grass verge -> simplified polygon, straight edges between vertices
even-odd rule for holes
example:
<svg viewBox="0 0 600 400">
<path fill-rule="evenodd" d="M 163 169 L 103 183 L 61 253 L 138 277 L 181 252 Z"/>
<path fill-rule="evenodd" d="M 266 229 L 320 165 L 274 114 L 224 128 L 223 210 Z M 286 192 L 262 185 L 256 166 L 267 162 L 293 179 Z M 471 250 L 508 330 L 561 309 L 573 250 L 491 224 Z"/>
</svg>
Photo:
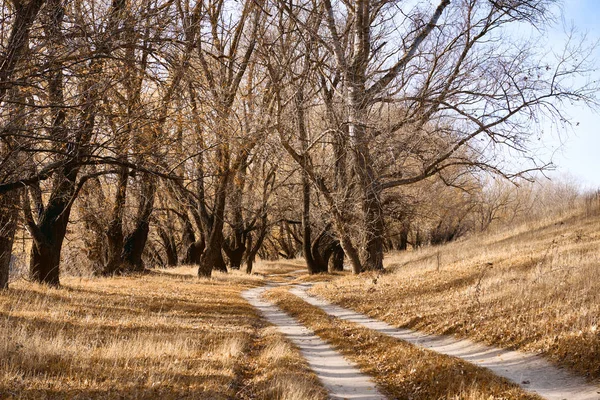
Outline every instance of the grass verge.
<svg viewBox="0 0 600 400">
<path fill-rule="evenodd" d="M 454 358 L 428 351 L 348 322 L 331 317 L 324 312 L 288 292 L 285 287 L 269 290 L 267 297 L 285 311 L 296 318 L 323 339 L 329 341 L 343 354 L 356 363 L 362 371 L 372 376 L 380 387 L 393 398 L 404 399 L 466 399 L 470 400 L 509 399 L 539 399 L 539 397 L 525 392 L 520 388 L 486 370 Z"/>
<path fill-rule="evenodd" d="M 312 370 L 296 348 L 279 333 L 274 326 L 264 326 L 256 333 L 250 353 L 249 361 L 246 365 L 244 387 L 238 394 L 238 398 L 246 400 L 255 399 L 301 400 L 327 400 L 327 393 Z"/>
</svg>

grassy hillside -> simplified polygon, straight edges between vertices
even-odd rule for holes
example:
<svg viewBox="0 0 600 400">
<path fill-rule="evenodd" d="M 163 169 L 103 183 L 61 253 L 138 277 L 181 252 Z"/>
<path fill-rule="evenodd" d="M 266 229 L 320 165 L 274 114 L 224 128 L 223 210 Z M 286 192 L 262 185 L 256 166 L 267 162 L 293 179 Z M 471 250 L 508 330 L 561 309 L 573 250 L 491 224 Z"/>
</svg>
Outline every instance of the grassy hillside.
<svg viewBox="0 0 600 400">
<path fill-rule="evenodd" d="M 542 353 L 556 363 L 592 378 L 600 378 L 600 214 L 596 206 L 590 208 L 589 204 L 554 216 L 549 216 L 489 234 L 483 234 L 445 245 L 388 255 L 385 260 L 388 270 L 385 275 L 349 276 L 315 286 L 314 292 L 329 299 L 399 326 L 440 334 L 453 334 L 504 347 Z"/>
</svg>

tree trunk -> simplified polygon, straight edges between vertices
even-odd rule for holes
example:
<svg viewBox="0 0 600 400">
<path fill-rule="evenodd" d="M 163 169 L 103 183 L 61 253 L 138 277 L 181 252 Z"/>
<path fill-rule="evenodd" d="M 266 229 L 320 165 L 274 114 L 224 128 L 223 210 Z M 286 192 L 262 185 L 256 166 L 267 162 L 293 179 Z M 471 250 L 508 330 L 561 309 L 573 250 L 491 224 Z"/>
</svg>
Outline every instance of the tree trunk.
<svg viewBox="0 0 600 400">
<path fill-rule="evenodd" d="M 28 47 L 29 36 L 29 32 L 41 8 L 44 4 L 46 0 L 32 0 L 25 3 L 18 2 L 14 2 L 15 8 L 15 17 L 7 45 L 4 49 L 3 57 L 0 63 L 0 104 L 9 88 L 9 82 L 17 66 Z"/>
<path fill-rule="evenodd" d="M 128 180 L 128 173 L 127 168 L 122 168 L 119 174 L 117 188 L 110 222 L 106 231 L 107 247 L 107 260 L 103 270 L 103 275 L 112 275 L 122 270 L 122 256 L 124 243 L 123 222 L 123 217 L 125 205 Z"/>
<path fill-rule="evenodd" d="M 362 196 L 363 230 L 364 253 L 361 261 L 365 270 L 383 270 L 383 247 L 384 225 L 383 214 L 380 200 L 382 191 L 378 181 L 376 180 L 369 148 L 368 133 L 366 127 L 366 119 L 365 104 L 366 94 L 364 80 L 359 76 L 354 76 L 349 88 L 349 134 L 354 156 L 354 170 L 358 178 Z"/>
<path fill-rule="evenodd" d="M 315 240 L 310 247 L 310 251 L 312 255 L 312 265 L 310 270 L 309 268 L 309 274 L 324 273 L 328 272 L 328 262 L 331 252 L 328 248 L 327 244 L 323 245 L 323 241 L 326 237 L 328 233 L 328 227 L 323 229 L 323 230 Z"/>
<path fill-rule="evenodd" d="M 228 246 L 223 247 L 229 260 L 230 264 L 230 268 L 233 270 L 240 270 L 242 261 L 243 260 L 246 249 L 245 245 L 243 243 L 241 246 L 233 248 L 228 248 Z"/>
<path fill-rule="evenodd" d="M 400 233 L 400 241 L 398 246 L 398 250 L 403 251 L 407 250 L 408 246 L 408 240 L 409 228 L 407 227 L 403 227 Z"/>
<path fill-rule="evenodd" d="M 147 175 L 142 183 L 142 189 L 138 213 L 134 230 L 128 234 L 124 241 L 122 259 L 125 265 L 125 272 L 142 272 L 145 268 L 142 258 L 143 252 L 148 238 L 150 219 L 153 210 L 156 191 L 156 179 Z"/>
<path fill-rule="evenodd" d="M 62 181 L 56 184 L 46 207 L 41 213 L 37 224 L 32 224 L 32 219 L 28 224 L 34 240 L 32 245 L 30 263 L 30 274 L 33 281 L 54 286 L 60 286 L 59 269 L 62 245 L 66 233 L 71 207 L 71 199 L 75 191 L 75 177 L 78 172 L 78 168 L 68 166 L 64 168 L 69 172 L 65 174 L 59 173 L 57 180 Z M 25 202 L 29 201 L 26 195 Z"/>
<path fill-rule="evenodd" d="M 344 252 L 339 241 L 336 241 L 333 249 L 333 253 L 330 259 L 329 264 L 329 272 L 338 272 L 343 271 L 344 261 L 344 256 L 345 258 Z"/>
<path fill-rule="evenodd" d="M 198 271 L 198 277 L 210 277 L 212 273 L 212 270 L 227 272 L 226 266 L 223 258 L 221 250 L 221 246 L 217 246 L 217 241 L 212 240 L 212 246 L 207 247 L 203 253 L 200 259 L 200 263 Z"/>
<path fill-rule="evenodd" d="M 223 226 L 226 197 L 226 190 L 229 179 L 229 171 L 224 171 L 220 179 L 220 183 L 216 193 L 214 210 L 212 216 L 212 223 L 210 227 L 210 232 L 206 242 L 206 247 L 201 257 L 198 272 L 198 277 L 210 277 L 213 269 L 218 271 L 227 272 L 226 265 L 222 253 L 222 248 L 224 239 L 223 232 Z"/>
<path fill-rule="evenodd" d="M 159 235 L 162 241 L 165 252 L 167 258 L 166 265 L 171 267 L 177 265 L 178 263 L 177 247 L 173 235 L 162 227 L 159 227 Z"/>
<path fill-rule="evenodd" d="M 8 288 L 10 273 L 10 263 L 12 254 L 12 250 L 17 223 L 18 211 L 17 213 L 18 195 L 17 191 L 13 191 L 0 196 L 0 290 Z"/>
<path fill-rule="evenodd" d="M 247 247 L 248 251 L 246 254 L 246 272 L 247 274 L 251 274 L 253 269 L 253 265 L 258 248 L 255 249 L 253 246 L 253 240 L 251 232 L 247 237 L 246 240 L 246 249 Z M 262 239 L 260 241 L 262 244 Z"/>
</svg>

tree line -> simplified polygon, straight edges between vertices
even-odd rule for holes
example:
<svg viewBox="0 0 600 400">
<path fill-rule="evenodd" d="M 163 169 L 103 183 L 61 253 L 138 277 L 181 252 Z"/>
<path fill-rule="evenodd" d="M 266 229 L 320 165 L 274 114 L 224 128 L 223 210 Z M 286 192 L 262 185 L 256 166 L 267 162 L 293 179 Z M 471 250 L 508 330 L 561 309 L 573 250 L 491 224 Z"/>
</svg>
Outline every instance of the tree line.
<svg viewBox="0 0 600 400">
<path fill-rule="evenodd" d="M 396 0 L 110 0 L 11 0 L 1 4 L 0 28 L 0 285 L 6 288 L 15 233 L 23 225 L 31 240 L 29 275 L 37 282 L 60 285 L 61 253 L 65 239 L 75 229 L 93 271 L 105 275 L 143 271 L 146 265 L 195 264 L 200 276 L 210 276 L 213 270 L 240 269 L 244 263 L 249 273 L 256 258 L 305 256 L 311 274 L 341 268 L 346 261 L 354 273 L 383 269 L 383 251 L 451 240 L 465 232 L 465 217 L 478 206 L 481 226 L 486 226 L 483 208 L 470 200 L 486 191 L 483 175 L 514 179 L 549 166 L 535 158 L 530 144 L 538 138 L 540 120 L 569 123 L 562 106 L 571 101 L 595 107 L 598 82 L 588 79 L 594 67 L 586 43 L 570 36 L 561 52 L 547 53 L 534 36 L 526 41 L 511 34 L 513 27 L 533 27 L 540 35 L 555 10 L 554 0 L 464 0 L 408 3 Z M 531 162 L 513 168 L 510 160 L 517 154 Z M 434 211 L 439 215 L 437 223 L 418 218 Z"/>
</svg>

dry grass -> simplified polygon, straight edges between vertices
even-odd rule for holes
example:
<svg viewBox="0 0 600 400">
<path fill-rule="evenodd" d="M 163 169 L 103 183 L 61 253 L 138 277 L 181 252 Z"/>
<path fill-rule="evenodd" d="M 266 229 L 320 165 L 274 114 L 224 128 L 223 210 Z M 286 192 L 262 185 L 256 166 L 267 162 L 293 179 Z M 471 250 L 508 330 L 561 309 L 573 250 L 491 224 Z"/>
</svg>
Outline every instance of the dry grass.
<svg viewBox="0 0 600 400">
<path fill-rule="evenodd" d="M 267 327 L 260 330 L 252 348 L 251 362 L 248 367 L 247 376 L 247 387 L 252 390 L 243 390 L 239 393 L 241 398 L 246 399 L 308 400 L 327 400 L 327 394 L 314 373 L 300 354 L 298 350 L 280 335 L 274 327 Z"/>
<path fill-rule="evenodd" d="M 9 291 L 0 293 L 0 398 L 100 398 L 221 399 L 238 397 L 241 391 L 266 399 L 284 399 L 293 397 L 265 395 L 271 386 L 259 387 L 246 378 L 257 336 L 265 324 L 246 301 L 241 298 L 240 292 L 261 283 L 261 277 L 248 277 L 243 274 L 216 274 L 214 278 L 201 280 L 195 277 L 195 269 L 183 267 L 142 276 L 93 279 L 63 278 L 63 287 L 58 290 L 21 281 L 14 283 Z M 290 371 L 290 379 L 306 377 L 306 371 Z M 266 374 L 261 363 L 255 372 Z M 300 357 L 291 348 L 289 357 Z"/>
<path fill-rule="evenodd" d="M 443 246 L 426 248 L 418 251 L 389 255 L 386 259 L 387 266 L 392 272 L 379 276 L 346 277 L 330 283 L 316 286 L 312 292 L 335 302 L 399 326 L 440 334 L 453 334 L 504 347 L 541 353 L 556 363 L 591 378 L 600 378 L 600 229 L 600 217 L 595 213 L 574 212 L 560 218 L 540 220 L 488 235 L 483 235 Z"/>
<path fill-rule="evenodd" d="M 307 271 L 306 262 L 302 259 L 294 259 L 290 260 L 268 261 L 261 260 L 256 263 L 252 274 L 263 277 L 268 276 L 269 281 L 281 283 L 283 282 L 287 282 L 291 279 L 295 279 L 301 276 L 308 276 L 307 272 L 300 272 L 303 271 Z"/>
<path fill-rule="evenodd" d="M 302 257 L 297 259 L 273 261 L 259 261 L 252 274 L 263 277 L 268 277 L 268 281 L 279 283 L 292 283 L 315 282 L 327 282 L 338 277 L 350 275 L 352 273 L 348 271 L 309 275 L 308 272 L 306 262 Z"/>
<path fill-rule="evenodd" d="M 291 294 L 284 288 L 277 288 L 268 292 L 267 296 L 280 307 L 310 328 L 318 335 L 331 343 L 347 357 L 357 363 L 362 371 L 372 376 L 380 387 L 393 398 L 422 400 L 437 399 L 463 399 L 478 400 L 501 399 L 538 399 L 539 397 L 526 393 L 516 386 L 486 370 L 457 359 L 419 348 L 404 342 L 345 321 L 329 317 L 326 313 Z"/>
</svg>

